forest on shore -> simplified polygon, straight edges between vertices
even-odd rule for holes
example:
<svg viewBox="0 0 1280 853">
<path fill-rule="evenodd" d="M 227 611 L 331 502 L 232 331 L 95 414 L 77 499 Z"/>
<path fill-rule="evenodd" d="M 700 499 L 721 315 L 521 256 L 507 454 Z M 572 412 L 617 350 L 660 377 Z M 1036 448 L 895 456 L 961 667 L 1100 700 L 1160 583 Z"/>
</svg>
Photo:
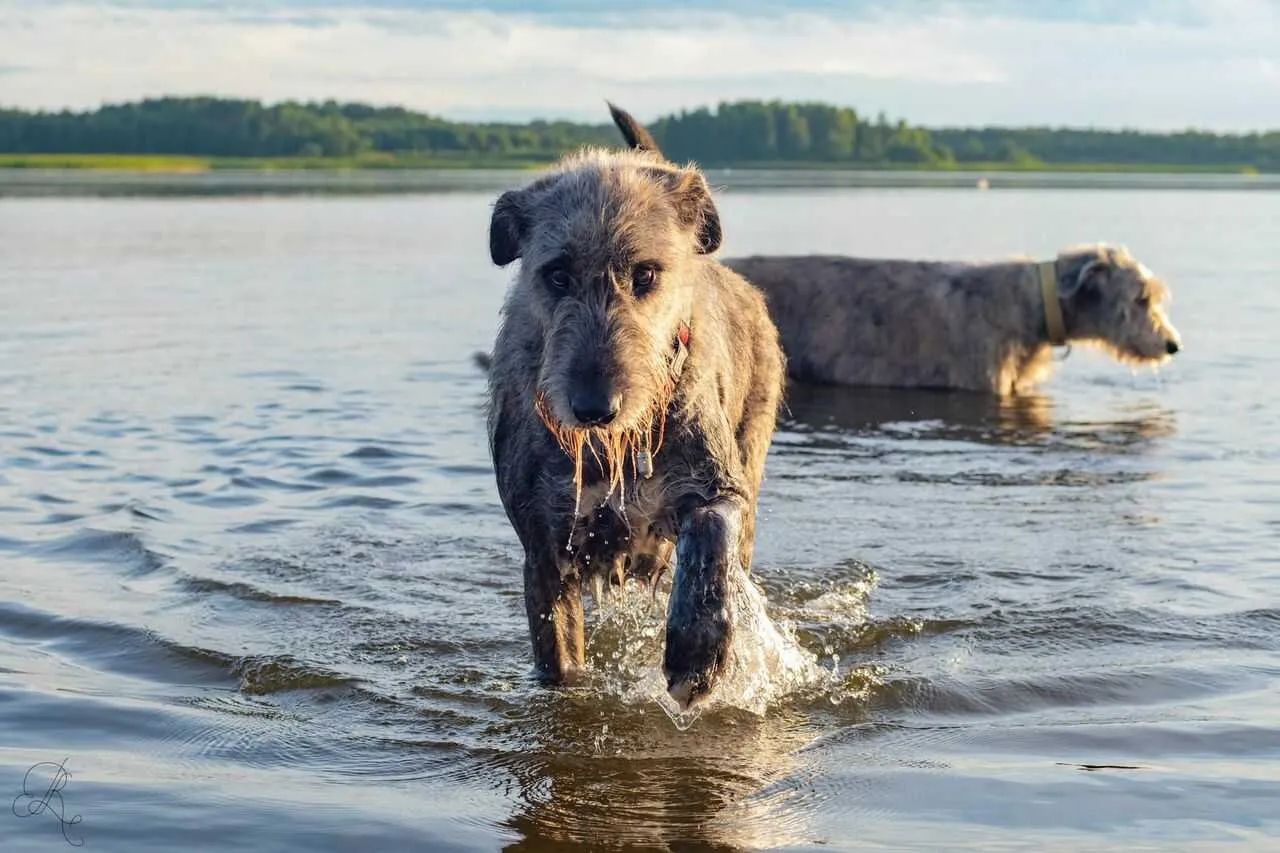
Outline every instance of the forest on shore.
<svg viewBox="0 0 1280 853">
<path fill-rule="evenodd" d="M 207 97 L 164 97 L 79 111 L 30 111 L 0 108 L 0 167 L 71 161 L 75 156 L 182 157 L 239 160 L 286 158 L 322 165 L 329 160 L 355 166 L 438 165 L 531 165 L 546 162 L 583 145 L 617 146 L 621 138 L 612 124 L 553 121 L 518 123 L 459 122 L 402 108 L 338 102 L 265 104 L 257 101 Z M 1230 134 L 1191 130 L 1173 133 L 1040 127 L 926 128 L 823 103 L 741 101 L 665 115 L 649 127 L 668 157 L 709 167 L 915 168 L 919 169 L 1128 167 L 1234 171 L 1280 172 L 1280 132 Z"/>
</svg>

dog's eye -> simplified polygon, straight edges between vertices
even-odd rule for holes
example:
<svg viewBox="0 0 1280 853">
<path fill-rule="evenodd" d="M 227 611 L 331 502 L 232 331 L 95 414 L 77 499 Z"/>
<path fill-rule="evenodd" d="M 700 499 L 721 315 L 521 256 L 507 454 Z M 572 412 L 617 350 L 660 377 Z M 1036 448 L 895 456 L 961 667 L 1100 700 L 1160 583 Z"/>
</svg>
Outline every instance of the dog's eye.
<svg viewBox="0 0 1280 853">
<path fill-rule="evenodd" d="M 1149 307 L 1150 302 L 1150 298 L 1145 295 L 1137 297 L 1136 301 L 1138 306 L 1145 309 L 1145 308 Z"/>
<path fill-rule="evenodd" d="M 646 264 L 635 266 L 632 275 L 632 284 L 633 292 L 636 297 L 642 297 L 651 291 L 656 286 L 658 274 L 656 267 Z"/>
<path fill-rule="evenodd" d="M 545 275 L 545 279 L 547 283 L 553 290 L 561 292 L 568 290 L 572 284 L 572 277 L 568 270 L 564 268 L 558 267 L 548 271 Z"/>
</svg>

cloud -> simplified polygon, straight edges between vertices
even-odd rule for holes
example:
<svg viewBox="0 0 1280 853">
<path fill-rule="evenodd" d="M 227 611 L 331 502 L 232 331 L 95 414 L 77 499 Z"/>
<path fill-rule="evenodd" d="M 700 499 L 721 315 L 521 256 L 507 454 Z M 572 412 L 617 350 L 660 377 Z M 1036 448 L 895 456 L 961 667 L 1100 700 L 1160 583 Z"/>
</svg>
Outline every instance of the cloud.
<svg viewBox="0 0 1280 853">
<path fill-rule="evenodd" d="M 905 9 L 916 18 L 962 13 L 976 16 L 1108 24 L 1148 21 L 1195 23 L 1204 21 L 1205 4 L 1183 0 L 1132 0 L 1120 5 L 1111 0 L 1020 0 L 628 0 L 627 13 L 715 11 L 742 16 L 775 17 L 786 11 L 812 11 L 834 19 L 859 20 Z M 596 0 L 183 0 L 184 8 L 222 11 L 236 14 L 341 8 L 417 11 L 484 11 L 533 15 L 574 23 L 610 14 L 608 6 Z M 98 0 L 98 4 L 126 8 L 172 8 L 172 0 Z M 87 0 L 41 0 L 46 4 L 76 5 Z"/>
<path fill-rule="evenodd" d="M 37 4 L 0 0 L 0 54 L 10 68 L 0 99 L 17 107 L 79 107 L 165 94 L 215 94 L 271 100 L 331 98 L 400 104 L 458 118 L 566 117 L 604 121 L 603 100 L 610 97 L 647 119 L 676 109 L 752 97 L 825 100 L 932 124 L 1032 124 L 1165 127 L 1257 128 L 1276 121 L 1270 106 L 1280 99 L 1278 31 L 1280 16 L 1266 0 L 1125 4 L 1125 17 L 1099 23 L 1114 3 L 1014 3 L 1010 0 L 866 2 L 851 7 L 819 0 L 783 5 L 749 0 L 730 12 L 728 0 L 636 0 L 625 13 L 584 0 L 520 3 L 490 0 L 481 8 L 465 2 L 295 0 L 189 3 L 180 8 L 139 0 L 102 4 L 62 0 Z"/>
</svg>

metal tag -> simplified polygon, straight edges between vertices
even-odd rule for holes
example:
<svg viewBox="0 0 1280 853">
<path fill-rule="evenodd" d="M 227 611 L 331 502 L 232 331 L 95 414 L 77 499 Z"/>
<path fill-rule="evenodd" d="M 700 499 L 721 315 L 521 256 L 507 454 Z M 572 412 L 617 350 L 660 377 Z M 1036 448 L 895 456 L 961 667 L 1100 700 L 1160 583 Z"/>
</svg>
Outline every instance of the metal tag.
<svg viewBox="0 0 1280 853">
<path fill-rule="evenodd" d="M 671 364 L 671 371 L 674 376 L 679 377 L 682 371 L 683 367 L 688 355 L 688 349 L 682 343 L 677 349 Z"/>
</svg>

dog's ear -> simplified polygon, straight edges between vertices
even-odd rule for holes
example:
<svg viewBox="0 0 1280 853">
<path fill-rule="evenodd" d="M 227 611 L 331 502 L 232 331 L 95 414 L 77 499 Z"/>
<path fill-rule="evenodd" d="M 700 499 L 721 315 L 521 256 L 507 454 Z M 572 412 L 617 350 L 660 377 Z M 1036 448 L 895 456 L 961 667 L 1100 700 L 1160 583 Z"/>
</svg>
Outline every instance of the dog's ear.
<svg viewBox="0 0 1280 853">
<path fill-rule="evenodd" d="M 1086 299 L 1096 297 L 1100 292 L 1099 287 L 1113 269 L 1113 264 L 1108 254 L 1102 252 L 1096 257 L 1090 259 L 1083 264 L 1074 279 L 1070 279 L 1064 284 L 1060 282 L 1060 297 L 1067 299 Z"/>
<path fill-rule="evenodd" d="M 629 113 L 611 102 L 606 101 L 615 124 L 621 132 L 628 147 L 641 151 L 648 151 L 663 156 L 656 142 L 646 129 Z"/>
<path fill-rule="evenodd" d="M 720 247 L 722 240 L 722 232 L 720 218 L 705 179 L 700 173 L 690 170 L 681 170 L 681 179 L 676 190 L 676 204 L 682 224 L 693 227 L 697 251 L 701 254 L 709 254 L 714 252 Z"/>
<path fill-rule="evenodd" d="M 503 193 L 495 203 L 493 210 L 489 231 L 489 243 L 492 262 L 500 267 L 509 264 L 521 256 L 523 239 L 526 225 L 522 208 L 523 193 L 517 190 L 510 190 Z"/>
</svg>

